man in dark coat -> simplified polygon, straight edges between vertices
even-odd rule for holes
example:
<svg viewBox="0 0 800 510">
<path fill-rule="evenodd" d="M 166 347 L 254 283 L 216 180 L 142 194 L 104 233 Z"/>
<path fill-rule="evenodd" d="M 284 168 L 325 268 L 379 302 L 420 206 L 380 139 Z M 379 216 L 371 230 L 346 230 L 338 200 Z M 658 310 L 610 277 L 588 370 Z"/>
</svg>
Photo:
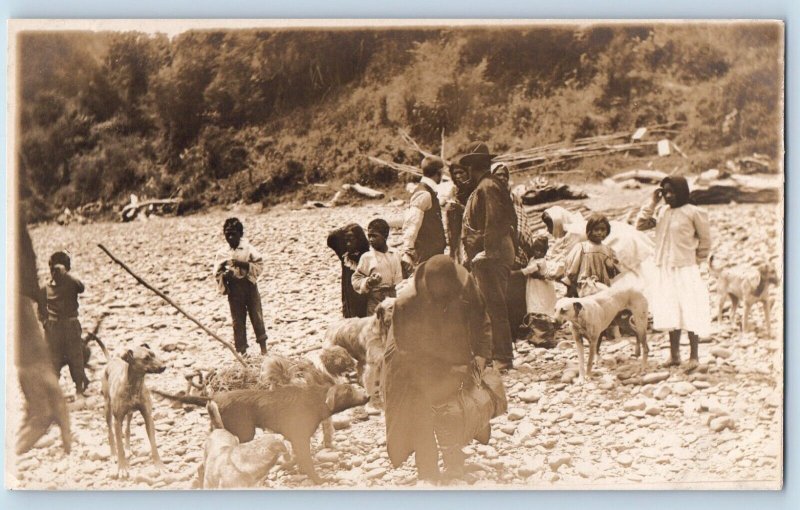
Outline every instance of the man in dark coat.
<svg viewBox="0 0 800 510">
<path fill-rule="evenodd" d="M 352 277 L 358 265 L 361 255 L 369 251 L 369 243 L 362 227 L 357 224 L 353 223 L 331 232 L 327 239 L 327 244 L 336 254 L 340 261 L 342 269 L 342 310 L 344 318 L 367 317 L 367 296 L 358 293 L 352 286 Z"/>
<path fill-rule="evenodd" d="M 403 237 L 402 260 L 404 268 L 411 268 L 424 262 L 435 255 L 444 253 L 446 242 L 441 204 L 435 188 L 441 182 L 444 163 L 440 158 L 433 156 L 425 157 L 421 164 L 423 175 L 412 195 L 403 228 Z"/>
<path fill-rule="evenodd" d="M 467 259 L 487 306 L 492 325 L 493 366 L 502 372 L 513 367 L 513 350 L 507 303 L 507 289 L 510 272 L 515 259 L 515 233 L 517 217 L 507 186 L 491 175 L 490 170 L 492 156 L 485 143 L 474 143 L 468 151 L 457 158 L 458 164 L 469 169 L 471 180 L 478 184 L 466 203 L 462 231 L 462 239 Z"/>
<path fill-rule="evenodd" d="M 456 188 L 455 196 L 448 200 L 445 206 L 445 214 L 447 225 L 447 236 L 450 256 L 455 261 L 463 265 L 465 263 L 461 237 L 464 209 L 470 195 L 476 186 L 471 180 L 467 169 L 460 166 L 454 162 L 450 169 L 451 175 Z"/>
<path fill-rule="evenodd" d="M 418 267 L 412 284 L 401 290 L 395 302 L 392 324 L 388 335 L 383 376 L 388 455 L 393 465 L 398 468 L 413 452 L 420 480 L 434 480 L 439 476 L 437 434 L 434 428 L 434 407 L 454 397 L 468 378 L 474 363 L 482 371 L 487 357 L 491 355 L 491 328 L 483 300 L 471 275 L 445 255 L 436 255 Z M 445 469 L 457 472 L 463 467 L 464 457 L 460 445 L 442 448 Z"/>
</svg>

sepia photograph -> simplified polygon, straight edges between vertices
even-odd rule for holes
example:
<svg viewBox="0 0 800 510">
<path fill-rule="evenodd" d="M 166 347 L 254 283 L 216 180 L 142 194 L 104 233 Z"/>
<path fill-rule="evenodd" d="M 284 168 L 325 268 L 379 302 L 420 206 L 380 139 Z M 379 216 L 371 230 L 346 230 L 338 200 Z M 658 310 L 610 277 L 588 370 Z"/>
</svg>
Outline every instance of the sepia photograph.
<svg viewBox="0 0 800 510">
<path fill-rule="evenodd" d="M 781 490 L 784 473 L 784 22 L 765 20 L 9 20 L 7 282 L 5 488 L 18 490 L 357 489 L 427 490 L 671 490 L 744 489 Z"/>
</svg>

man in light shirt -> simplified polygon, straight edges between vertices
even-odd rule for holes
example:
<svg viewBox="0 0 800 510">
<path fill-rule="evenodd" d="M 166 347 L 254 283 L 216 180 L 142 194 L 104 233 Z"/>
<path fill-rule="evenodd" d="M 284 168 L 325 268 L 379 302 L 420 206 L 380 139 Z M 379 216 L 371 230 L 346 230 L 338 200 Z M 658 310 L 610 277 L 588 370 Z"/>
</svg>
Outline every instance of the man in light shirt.
<svg viewBox="0 0 800 510">
<path fill-rule="evenodd" d="M 423 175 L 412 195 L 403 228 L 402 262 L 407 271 L 424 262 L 433 256 L 439 254 L 443 254 L 447 244 L 445 234 L 440 201 L 436 190 L 442 179 L 444 164 L 440 158 L 433 156 L 429 156 L 424 158 L 421 164 Z"/>
<path fill-rule="evenodd" d="M 229 247 L 221 248 L 217 254 L 214 267 L 215 276 L 220 292 L 228 297 L 232 317 L 235 347 L 238 353 L 244 354 L 247 352 L 246 319 L 249 315 L 262 354 L 266 354 L 267 334 L 265 328 L 260 294 L 257 285 L 257 280 L 263 268 L 263 260 L 261 254 L 255 250 L 243 236 L 243 224 L 236 218 L 228 218 L 225 222 L 223 231 Z"/>
</svg>

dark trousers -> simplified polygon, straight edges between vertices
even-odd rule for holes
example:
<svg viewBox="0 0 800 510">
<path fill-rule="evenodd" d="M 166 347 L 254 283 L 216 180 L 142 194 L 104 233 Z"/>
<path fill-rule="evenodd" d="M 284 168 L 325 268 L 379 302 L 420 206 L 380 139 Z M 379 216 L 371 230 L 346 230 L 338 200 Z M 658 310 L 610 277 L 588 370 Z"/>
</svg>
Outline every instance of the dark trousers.
<svg viewBox="0 0 800 510">
<path fill-rule="evenodd" d="M 82 331 L 78 318 L 68 318 L 66 319 L 48 319 L 44 325 L 46 339 L 51 353 L 56 375 L 60 375 L 61 368 L 66 364 L 69 368 L 70 373 L 78 394 L 83 394 L 88 384 L 88 379 L 85 373 L 82 339 L 81 335 Z"/>
<path fill-rule="evenodd" d="M 245 278 L 240 279 L 232 278 L 227 284 L 227 292 L 233 323 L 235 349 L 241 353 L 245 353 L 248 347 L 246 333 L 246 319 L 248 314 L 256 336 L 257 342 L 262 345 L 266 343 L 267 335 L 264 324 L 261 298 L 256 284 Z"/>
<path fill-rule="evenodd" d="M 510 265 L 496 259 L 484 259 L 473 262 L 472 272 L 476 280 L 478 287 L 484 298 L 491 322 L 492 332 L 493 359 L 504 362 L 513 360 L 513 354 L 512 339 L 507 306 L 507 290 L 510 272 Z"/>
</svg>

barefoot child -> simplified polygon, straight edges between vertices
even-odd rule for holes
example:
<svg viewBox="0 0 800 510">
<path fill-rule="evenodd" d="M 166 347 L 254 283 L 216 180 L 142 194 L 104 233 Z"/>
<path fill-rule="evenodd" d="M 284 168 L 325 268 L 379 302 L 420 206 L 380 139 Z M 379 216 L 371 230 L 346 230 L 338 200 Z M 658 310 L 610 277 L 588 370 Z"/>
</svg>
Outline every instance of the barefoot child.
<svg viewBox="0 0 800 510">
<path fill-rule="evenodd" d="M 656 330 L 669 330 L 670 356 L 666 366 L 676 366 L 680 364 L 679 342 L 682 330 L 687 330 L 690 342 L 690 359 L 687 368 L 692 369 L 698 365 L 698 337 L 707 337 L 710 332 L 710 301 L 708 289 L 700 274 L 699 265 L 709 254 L 711 243 L 709 224 L 706 212 L 691 203 L 689 188 L 686 178 L 675 176 L 665 178 L 661 183 L 661 187 L 654 192 L 651 201 L 642 208 L 637 219 L 637 229 L 645 230 L 655 227 L 655 263 L 657 270 L 650 278 L 648 299 Z M 663 197 L 666 204 L 656 208 Z"/>
<path fill-rule="evenodd" d="M 532 243 L 528 265 L 520 271 L 527 277 L 526 286 L 526 313 L 538 313 L 553 316 L 555 311 L 556 295 L 555 287 L 552 280 L 562 277 L 564 269 L 563 265 L 551 270 L 545 259 L 549 246 L 547 236 L 538 236 Z"/>
<path fill-rule="evenodd" d="M 78 318 L 78 295 L 84 292 L 84 284 L 70 272 L 72 260 L 66 251 L 55 251 L 49 260 L 51 278 L 44 290 L 45 306 L 42 312 L 45 334 L 56 370 L 60 370 L 64 359 L 67 363 L 71 377 L 76 387 L 76 396 L 83 397 L 89 379 L 85 375 L 81 325 Z"/>
<path fill-rule="evenodd" d="M 257 280 L 262 270 L 263 258 L 243 236 L 243 224 L 236 218 L 229 218 L 224 222 L 223 232 L 229 247 L 222 247 L 217 254 L 214 267 L 214 273 L 220 292 L 228 297 L 233 323 L 235 349 L 242 354 L 247 353 L 246 318 L 249 316 L 262 354 L 266 354 L 266 342 L 268 337 L 265 328 L 260 294 L 257 285 Z"/>
<path fill-rule="evenodd" d="M 591 279 L 608 286 L 611 284 L 611 280 L 620 272 L 616 256 L 611 248 L 602 243 L 610 235 L 610 223 L 604 215 L 594 214 L 587 220 L 586 229 L 587 240 L 576 244 L 567 256 L 566 261 L 566 275 L 569 287 L 568 297 L 582 297 L 591 293 L 587 285 Z"/>
<path fill-rule="evenodd" d="M 395 287 L 403 280 L 400 257 L 388 249 L 387 240 L 391 229 L 385 220 L 379 218 L 371 221 L 368 226 L 367 236 L 370 244 L 370 251 L 362 255 L 355 272 L 352 277 L 352 284 L 354 289 L 361 294 L 367 294 L 367 316 L 372 315 L 378 304 L 386 297 L 396 297 Z"/>
</svg>

